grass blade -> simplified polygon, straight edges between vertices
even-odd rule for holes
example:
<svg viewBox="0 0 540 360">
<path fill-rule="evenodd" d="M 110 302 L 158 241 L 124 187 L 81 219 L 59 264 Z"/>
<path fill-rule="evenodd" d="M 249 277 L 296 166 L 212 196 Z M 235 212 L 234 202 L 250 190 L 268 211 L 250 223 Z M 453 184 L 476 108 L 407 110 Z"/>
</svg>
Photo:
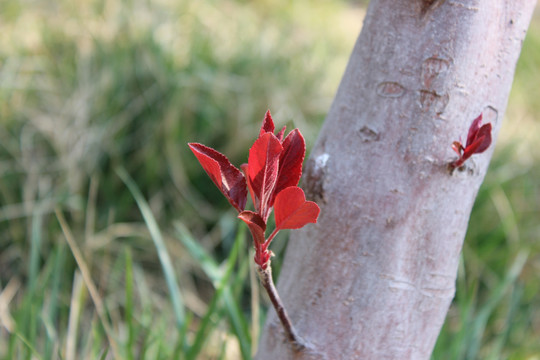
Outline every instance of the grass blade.
<svg viewBox="0 0 540 360">
<path fill-rule="evenodd" d="M 133 320 L 133 265 L 131 252 L 129 248 L 126 248 L 125 255 L 125 316 L 127 324 L 128 336 L 126 347 L 127 360 L 134 360 L 134 355 L 133 350 L 134 348 L 135 332 Z"/>
<path fill-rule="evenodd" d="M 176 227 L 179 234 L 179 238 L 190 253 L 201 265 L 202 269 L 211 280 L 215 288 L 215 293 L 211 301 L 207 312 L 202 320 L 187 358 L 194 359 L 200 351 L 207 335 L 207 329 L 211 316 L 218 310 L 217 305 L 219 300 L 223 298 L 228 314 L 232 319 L 233 329 L 237 335 L 240 345 L 242 353 L 244 359 L 251 359 L 251 353 L 250 340 L 245 329 L 246 320 L 243 317 L 237 303 L 234 299 L 229 285 L 240 249 L 244 244 L 245 232 L 243 227 L 238 233 L 233 246 L 228 257 L 224 262 L 223 266 L 219 266 L 193 238 L 187 229 L 181 224 L 177 222 Z"/>
<path fill-rule="evenodd" d="M 257 342 L 258 338 L 255 338 L 252 342 L 252 334 L 250 331 L 250 321 L 244 314 L 240 306 L 239 302 L 234 300 L 242 296 L 243 290 L 248 280 L 249 268 L 254 266 L 250 257 L 245 257 L 239 265 L 237 273 L 235 275 L 234 281 L 231 287 L 227 289 L 225 297 L 232 328 L 239 342 L 244 359 L 252 359 L 254 351 L 252 348 L 253 344 Z M 240 227 L 244 228 L 243 223 Z M 227 294 L 228 291 L 230 295 Z"/>
<path fill-rule="evenodd" d="M 32 220 L 31 244 L 30 251 L 29 278 L 29 293 L 33 296 L 39 273 L 40 264 L 39 257 L 41 246 L 41 236 L 43 225 L 43 216 L 38 205 L 33 213 Z"/>
<path fill-rule="evenodd" d="M 94 305 L 102 326 L 105 331 L 108 340 L 113 352 L 115 359 L 121 359 L 115 338 L 113 336 L 113 331 L 107 319 L 105 306 L 93 281 L 88 267 L 66 221 L 61 211 L 57 208 L 55 211 L 56 215 L 66 239 L 81 272 L 81 274 L 92 299 Z"/>
<path fill-rule="evenodd" d="M 151 237 L 155 245 L 169 291 L 176 319 L 178 329 L 181 329 L 184 323 L 185 317 L 184 304 L 182 299 L 180 290 L 178 286 L 174 268 L 160 230 L 148 204 L 137 186 L 124 168 L 117 168 L 116 173 L 126 185 L 133 196 L 140 210 L 146 224 L 150 232 Z"/>
<path fill-rule="evenodd" d="M 528 250 L 522 250 L 517 255 L 513 263 L 502 282 L 492 291 L 488 301 L 480 310 L 475 317 L 470 336 L 471 339 L 477 339 L 469 346 L 466 358 L 469 359 L 476 359 L 480 348 L 482 336 L 484 334 L 489 318 L 508 290 L 516 281 L 524 266 L 528 257 Z"/>
<path fill-rule="evenodd" d="M 70 301 L 68 322 L 65 343 L 65 360 L 75 360 L 78 333 L 81 310 L 84 299 L 84 289 L 82 284 L 80 272 L 76 271 L 73 276 L 71 297 Z"/>
<path fill-rule="evenodd" d="M 254 356 L 257 349 L 257 343 L 259 338 L 260 330 L 260 310 L 259 306 L 260 302 L 259 293 L 258 282 L 254 266 L 249 266 L 250 293 L 251 295 L 251 336 L 252 340 L 251 345 L 252 352 L 251 355 Z M 250 259 L 254 254 L 254 250 L 250 250 Z"/>
<path fill-rule="evenodd" d="M 53 358 L 54 349 L 55 345 L 58 341 L 58 333 L 54 326 L 56 322 L 59 308 L 59 296 L 61 287 L 63 271 L 65 271 L 65 245 L 62 243 L 55 248 L 53 259 L 54 264 L 51 282 L 51 292 L 49 298 L 50 298 L 48 307 L 43 315 L 44 319 L 44 324 L 47 330 L 47 337 L 45 353 L 49 358 Z"/>
<path fill-rule="evenodd" d="M 32 342 L 28 339 L 23 336 L 23 335 L 16 331 L 15 333 L 14 331 L 15 336 L 19 339 L 30 352 L 34 359 L 42 360 L 43 359 L 33 345 L 34 343 Z"/>
</svg>

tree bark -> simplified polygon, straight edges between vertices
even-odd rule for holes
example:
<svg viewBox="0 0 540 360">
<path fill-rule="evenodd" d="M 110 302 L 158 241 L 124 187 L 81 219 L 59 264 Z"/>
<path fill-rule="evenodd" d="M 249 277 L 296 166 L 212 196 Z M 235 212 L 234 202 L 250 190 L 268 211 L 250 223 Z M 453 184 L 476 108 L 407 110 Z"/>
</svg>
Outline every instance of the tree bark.
<svg viewBox="0 0 540 360">
<path fill-rule="evenodd" d="M 505 109 L 516 63 L 536 0 L 371 0 L 362 31 L 356 44 L 334 101 L 306 167 L 303 182 L 309 197 L 321 206 L 319 223 L 292 233 L 278 285 L 279 292 L 300 336 L 312 347 L 297 353 L 287 341 L 274 311 L 270 310 L 257 355 L 257 360 L 296 359 L 429 359 L 454 294 L 458 263 L 471 209 L 492 155 L 494 142 L 485 153 L 475 155 L 465 163 L 465 168 L 451 172 L 447 165 L 457 158 L 450 147 L 453 141 L 466 140 L 469 125 L 482 112 L 485 123 L 492 122 L 495 141 Z"/>
</svg>

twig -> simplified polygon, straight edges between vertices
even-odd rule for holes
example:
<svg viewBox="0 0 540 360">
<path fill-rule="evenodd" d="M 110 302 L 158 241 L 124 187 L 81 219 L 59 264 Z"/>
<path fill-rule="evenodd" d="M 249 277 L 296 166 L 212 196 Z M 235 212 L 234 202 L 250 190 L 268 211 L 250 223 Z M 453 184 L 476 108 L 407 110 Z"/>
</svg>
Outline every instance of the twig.
<svg viewBox="0 0 540 360">
<path fill-rule="evenodd" d="M 282 324 L 288 339 L 293 345 L 298 352 L 306 348 L 304 341 L 299 337 L 288 315 L 278 294 L 273 281 L 270 263 L 265 270 L 258 266 L 257 265 L 257 270 L 261 283 L 267 292 L 269 297 Z"/>
</svg>

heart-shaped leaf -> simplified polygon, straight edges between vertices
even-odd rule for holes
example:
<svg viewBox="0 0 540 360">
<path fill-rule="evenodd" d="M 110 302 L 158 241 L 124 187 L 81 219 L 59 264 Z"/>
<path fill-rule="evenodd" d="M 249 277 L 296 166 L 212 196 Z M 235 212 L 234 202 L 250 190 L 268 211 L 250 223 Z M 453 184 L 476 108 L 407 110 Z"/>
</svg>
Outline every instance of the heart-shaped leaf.
<svg viewBox="0 0 540 360">
<path fill-rule="evenodd" d="M 265 236 L 266 224 L 262 218 L 259 214 L 252 211 L 245 210 L 237 216 L 247 224 L 249 229 L 256 244 L 264 244 L 265 240 Z"/>
<path fill-rule="evenodd" d="M 226 157 L 226 156 L 207 146 L 196 143 L 188 143 L 190 148 L 207 174 L 228 200 L 232 206 L 236 208 L 240 213 L 244 210 L 247 199 L 246 181 L 242 172 L 232 165 Z"/>
<path fill-rule="evenodd" d="M 280 155 L 283 148 L 276 136 L 272 133 L 265 133 L 257 139 L 251 148 L 249 153 L 248 166 L 248 175 L 254 197 L 255 207 L 262 217 L 266 220 L 269 213 L 269 208 L 268 204 L 276 183 L 279 169 L 278 167 Z"/>
<path fill-rule="evenodd" d="M 311 201 L 306 201 L 304 193 L 302 189 L 296 186 L 285 188 L 285 189 L 278 193 L 275 200 L 274 207 L 276 230 L 289 229 L 297 229 L 302 227 L 308 223 L 316 223 L 320 210 L 317 204 Z"/>
</svg>

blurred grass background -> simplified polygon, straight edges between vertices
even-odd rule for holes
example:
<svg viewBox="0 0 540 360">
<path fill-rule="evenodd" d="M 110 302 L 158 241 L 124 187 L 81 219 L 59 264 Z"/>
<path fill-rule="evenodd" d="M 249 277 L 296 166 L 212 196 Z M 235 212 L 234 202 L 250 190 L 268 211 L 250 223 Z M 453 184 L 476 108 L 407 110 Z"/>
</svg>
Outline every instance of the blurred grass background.
<svg viewBox="0 0 540 360">
<path fill-rule="evenodd" d="M 296 0 L 224 1 L 122 0 L 33 1 L 1 0 L 0 7 L 0 359 L 249 359 L 254 351 L 267 306 L 250 269 L 249 241 L 228 205 L 186 148 L 187 141 L 203 142 L 228 155 L 235 164 L 243 162 L 266 109 L 270 108 L 278 125 L 301 127 L 310 148 L 330 105 L 361 25 L 366 2 Z M 540 150 L 537 145 L 540 140 L 540 16 L 535 16 L 524 44 L 504 124 L 493 161 L 473 211 L 458 278 L 458 291 L 432 358 L 436 359 L 540 359 L 540 221 Z M 273 245 L 274 252 L 281 252 L 287 239 L 282 235 Z M 279 257 L 272 263 L 279 272 Z"/>
</svg>

